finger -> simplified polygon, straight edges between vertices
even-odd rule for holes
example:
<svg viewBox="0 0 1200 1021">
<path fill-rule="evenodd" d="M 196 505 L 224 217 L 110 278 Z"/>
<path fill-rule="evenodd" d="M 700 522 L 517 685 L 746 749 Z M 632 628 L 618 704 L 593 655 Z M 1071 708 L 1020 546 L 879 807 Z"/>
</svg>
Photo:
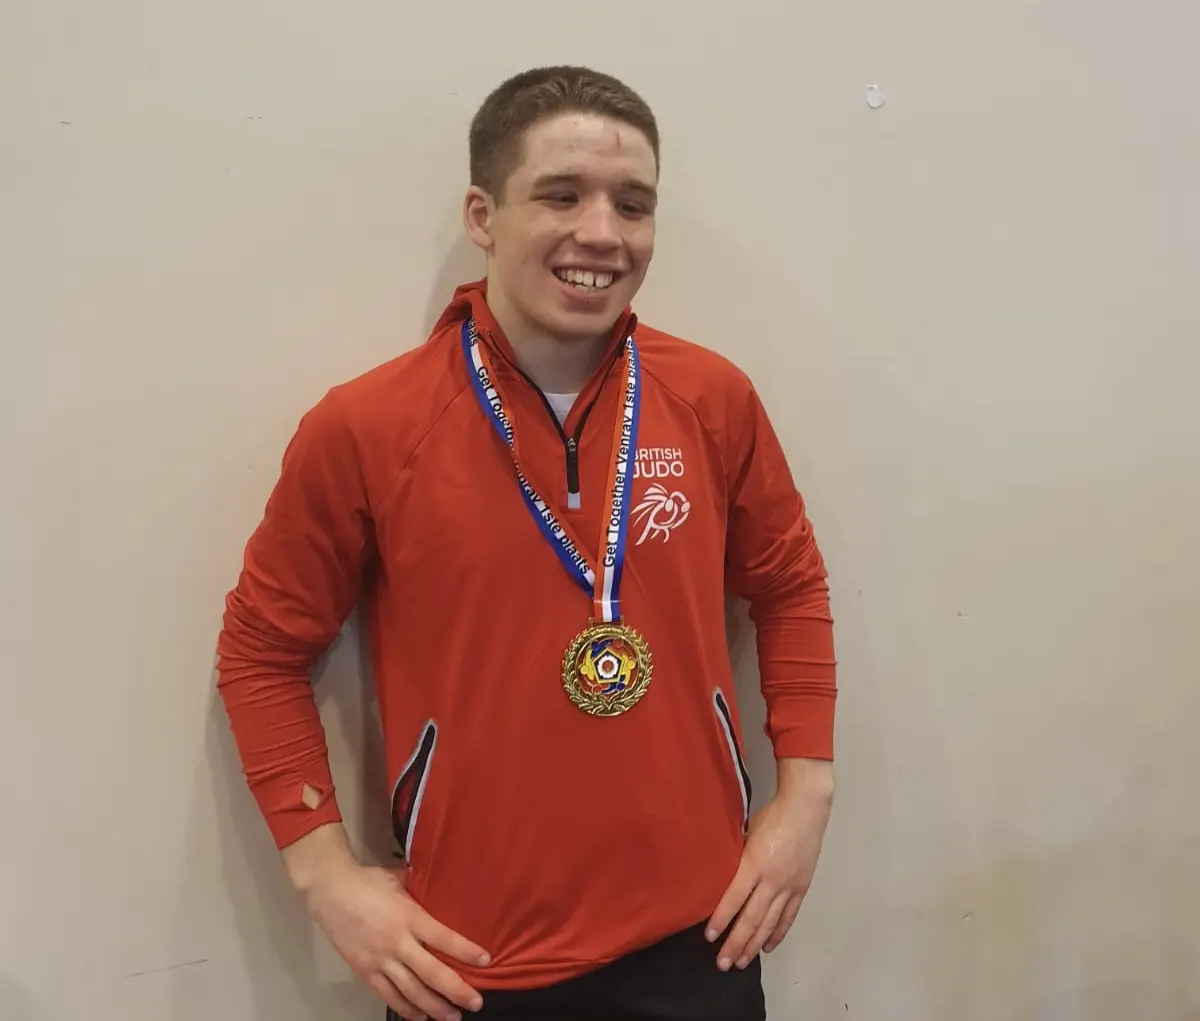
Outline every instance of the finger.
<svg viewBox="0 0 1200 1021">
<path fill-rule="evenodd" d="M 426 1021 L 426 1015 L 401 994 L 395 986 L 383 976 L 377 976 L 367 980 L 369 987 L 390 1007 L 389 1020 L 394 1016 L 398 1016 L 406 1021 Z"/>
<path fill-rule="evenodd" d="M 774 951 L 783 941 L 793 924 L 804 901 L 804 893 L 794 894 L 788 902 L 774 930 L 764 945 L 764 952 L 769 953 Z"/>
<path fill-rule="evenodd" d="M 706 938 L 711 942 L 715 941 L 729 926 L 752 892 L 758 880 L 758 876 L 743 861 L 710 919 L 706 932 Z"/>
<path fill-rule="evenodd" d="M 776 894 L 773 888 L 761 883 L 754 890 L 739 914 L 736 922 L 719 954 L 718 967 L 722 970 L 728 970 L 734 962 L 741 958 L 748 943 L 759 927 Z"/>
<path fill-rule="evenodd" d="M 455 971 L 430 953 L 423 947 L 415 944 L 404 949 L 402 956 L 403 962 L 420 982 L 428 989 L 440 995 L 450 1002 L 469 1011 L 478 1011 L 482 1005 L 482 996 L 474 989 Z"/>
<path fill-rule="evenodd" d="M 435 1021 L 457 1021 L 461 1015 L 457 1008 L 428 987 L 403 963 L 395 961 L 385 963 L 383 970 L 386 977 L 416 1009 Z"/>
<path fill-rule="evenodd" d="M 748 966 L 751 960 L 759 954 L 765 942 L 774 931 L 789 900 L 789 895 L 785 892 L 777 895 L 771 903 L 763 918 L 763 920 L 751 938 L 736 962 L 737 968 L 742 969 Z"/>
<path fill-rule="evenodd" d="M 464 963 L 475 966 L 487 966 L 490 962 L 490 955 L 481 947 L 448 927 L 425 912 L 414 922 L 413 931 L 421 943 Z"/>
</svg>

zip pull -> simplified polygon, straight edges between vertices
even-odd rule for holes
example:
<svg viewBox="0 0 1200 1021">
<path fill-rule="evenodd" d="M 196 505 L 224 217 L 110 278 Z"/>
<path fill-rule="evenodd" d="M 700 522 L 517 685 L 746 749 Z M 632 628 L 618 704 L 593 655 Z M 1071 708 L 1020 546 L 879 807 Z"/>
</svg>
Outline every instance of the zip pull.
<svg viewBox="0 0 1200 1021">
<path fill-rule="evenodd" d="M 581 499 L 578 458 L 578 440 L 574 437 L 569 437 L 566 441 L 566 468 L 568 495 L 568 509 L 577 510 L 581 508 Z"/>
</svg>

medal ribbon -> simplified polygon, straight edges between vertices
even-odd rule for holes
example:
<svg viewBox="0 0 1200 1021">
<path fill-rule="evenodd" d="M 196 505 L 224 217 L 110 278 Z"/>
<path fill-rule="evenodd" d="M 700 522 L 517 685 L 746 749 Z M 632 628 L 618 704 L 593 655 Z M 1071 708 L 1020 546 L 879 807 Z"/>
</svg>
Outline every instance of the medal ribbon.
<svg viewBox="0 0 1200 1021">
<path fill-rule="evenodd" d="M 531 515 L 567 571 L 593 600 L 596 622 L 621 623 L 619 592 L 626 554 L 633 468 L 639 424 L 641 389 L 640 356 L 632 335 L 625 340 L 622 359 L 626 368 L 622 402 L 614 426 L 613 448 L 599 545 L 600 557 L 597 571 L 563 528 L 549 506 L 536 491 L 523 472 L 516 454 L 514 428 L 494 381 L 494 377 L 473 319 L 467 319 L 462 328 L 462 345 L 474 389 L 481 406 L 510 451 L 520 489 Z"/>
</svg>

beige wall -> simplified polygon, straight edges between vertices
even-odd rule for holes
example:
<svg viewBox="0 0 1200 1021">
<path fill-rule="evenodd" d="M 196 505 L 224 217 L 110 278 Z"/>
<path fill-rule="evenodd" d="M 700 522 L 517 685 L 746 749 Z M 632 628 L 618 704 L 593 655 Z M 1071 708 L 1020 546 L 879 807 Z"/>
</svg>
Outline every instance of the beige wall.
<svg viewBox="0 0 1200 1021">
<path fill-rule="evenodd" d="M 1200 132 L 1192 70 L 1200 16 L 1187 0 L 1116 3 L 914 0 L 904 3 L 509 3 L 264 0 L 182 2 L 7 0 L 0 6 L 0 624 L 5 708 L 0 716 L 0 1017 L 7 1021 L 323 1021 L 381 1016 L 305 922 L 242 785 L 210 676 L 221 603 L 297 417 L 327 386 L 416 343 L 455 282 L 480 268 L 457 234 L 466 120 L 486 90 L 507 73 L 535 62 L 588 61 L 627 77 L 656 105 L 666 132 L 659 256 L 639 305 L 644 318 L 733 355 L 758 381 L 794 460 L 833 570 L 841 662 L 839 801 L 816 886 L 791 938 L 766 966 L 773 1017 L 894 1021 L 1162 1021 L 1200 1017 L 1200 661 L 1196 639 L 1200 610 Z M 364 841 L 383 850 L 374 798 L 349 793 L 380 766 L 351 637 L 335 652 L 320 689 L 345 802 Z M 744 621 L 737 644 L 752 728 L 761 719 Z M 864 88 L 877 82 L 888 102 L 870 110 Z M 755 773 L 765 788 L 769 764 L 759 738 Z"/>
</svg>

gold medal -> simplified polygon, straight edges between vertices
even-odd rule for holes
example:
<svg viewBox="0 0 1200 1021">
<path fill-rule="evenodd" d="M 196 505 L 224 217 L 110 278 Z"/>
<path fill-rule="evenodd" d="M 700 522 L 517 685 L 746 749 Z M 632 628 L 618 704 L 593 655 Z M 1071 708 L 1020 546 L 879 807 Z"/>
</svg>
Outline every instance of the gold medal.
<svg viewBox="0 0 1200 1021">
<path fill-rule="evenodd" d="M 619 593 L 627 545 L 632 476 L 636 455 L 641 386 L 640 357 L 632 334 L 624 341 L 625 383 L 619 412 L 614 419 L 612 456 L 598 546 L 600 555 L 594 565 L 578 546 L 569 528 L 560 522 L 548 504 L 534 490 L 518 460 L 512 421 L 505 409 L 473 320 L 465 321 L 462 328 L 463 353 L 480 407 L 508 447 L 527 508 L 570 576 L 593 598 L 594 613 L 588 627 L 573 640 L 562 660 L 562 683 L 571 701 L 584 712 L 597 717 L 615 717 L 632 709 L 645 695 L 652 675 L 652 654 L 643 635 L 622 622 Z"/>
<path fill-rule="evenodd" d="M 653 666 L 649 645 L 640 633 L 625 624 L 593 622 L 574 639 L 564 655 L 562 666 L 562 679 L 565 690 L 573 703 L 586 713 L 600 717 L 613 717 L 627 712 L 642 699 L 650 683 Z"/>
</svg>

